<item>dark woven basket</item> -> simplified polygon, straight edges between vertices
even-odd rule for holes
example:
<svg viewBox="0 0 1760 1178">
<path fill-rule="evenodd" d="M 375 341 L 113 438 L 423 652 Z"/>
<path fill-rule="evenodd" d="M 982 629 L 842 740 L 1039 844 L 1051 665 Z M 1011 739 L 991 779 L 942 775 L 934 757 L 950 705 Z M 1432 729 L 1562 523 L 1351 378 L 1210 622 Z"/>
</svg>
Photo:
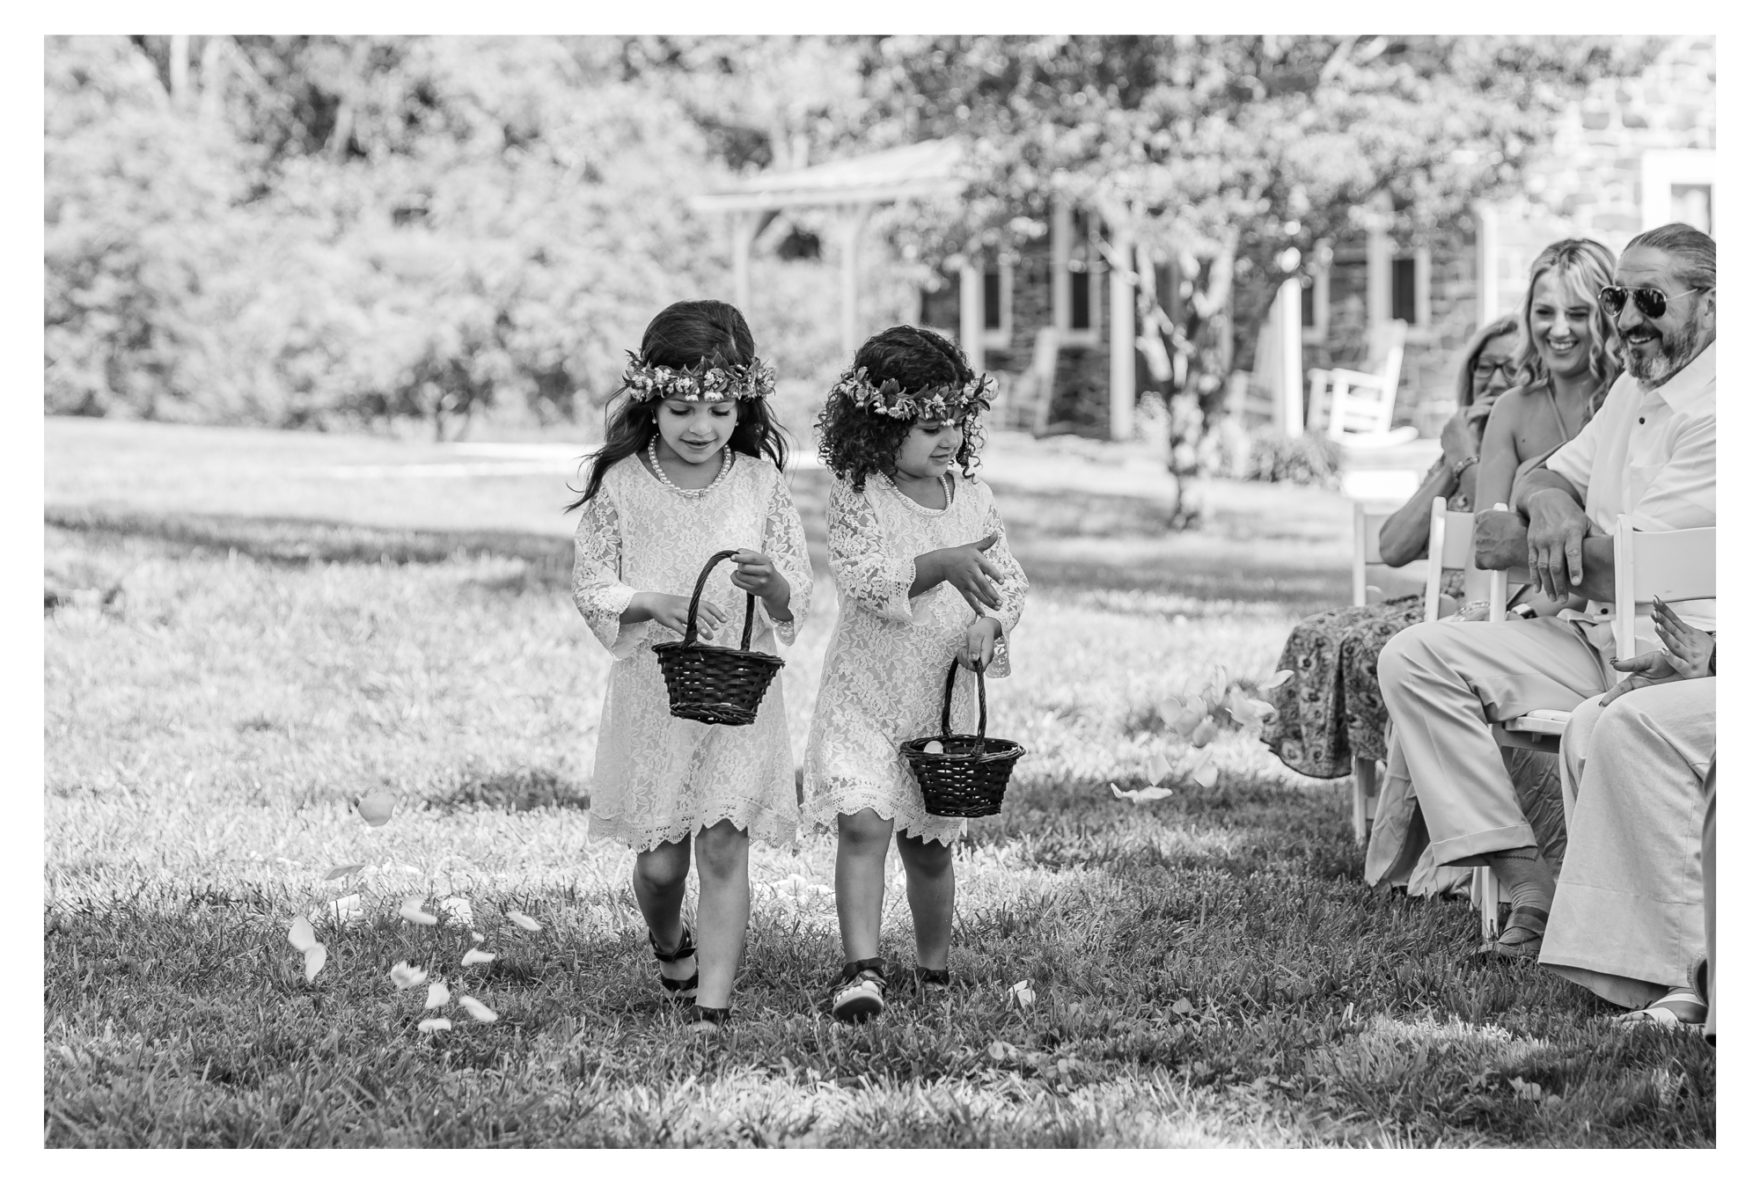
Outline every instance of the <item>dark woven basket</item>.
<svg viewBox="0 0 1760 1178">
<path fill-rule="evenodd" d="M 747 593 L 744 627 L 739 650 L 698 643 L 697 624 L 699 601 L 709 573 L 717 563 L 734 555 L 737 550 L 723 550 L 712 555 L 701 570 L 691 597 L 684 640 L 653 646 L 668 690 L 671 715 L 706 724 L 751 725 L 765 691 L 784 661 L 774 655 L 750 650 L 755 600 Z"/>
<path fill-rule="evenodd" d="M 925 737 L 904 742 L 899 746 L 920 787 L 926 812 L 939 817 L 979 817 L 999 814 L 1012 768 L 1025 751 L 1017 742 L 984 736 L 987 719 L 984 674 L 976 673 L 978 693 L 978 730 L 976 735 L 955 735 L 950 730 L 950 712 L 953 688 L 959 665 L 956 660 L 949 668 L 945 685 L 940 737 Z M 931 741 L 939 741 L 941 752 L 924 751 Z"/>
</svg>

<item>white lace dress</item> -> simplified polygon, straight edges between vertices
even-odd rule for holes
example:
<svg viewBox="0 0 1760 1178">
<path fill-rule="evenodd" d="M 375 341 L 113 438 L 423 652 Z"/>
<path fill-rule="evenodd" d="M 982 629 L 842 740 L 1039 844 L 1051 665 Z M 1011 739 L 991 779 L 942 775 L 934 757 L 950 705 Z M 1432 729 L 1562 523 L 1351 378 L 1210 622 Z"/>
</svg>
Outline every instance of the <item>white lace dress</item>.
<svg viewBox="0 0 1760 1178">
<path fill-rule="evenodd" d="M 1002 571 L 1000 621 L 1006 636 L 1019 620 L 1028 588 L 1025 574 L 1011 552 L 990 488 L 981 481 L 945 476 L 949 504 L 941 509 L 926 508 L 907 497 L 883 474 L 870 475 L 859 495 L 840 479 L 833 484 L 828 509 L 829 555 L 839 597 L 839 617 L 826 657 L 805 755 L 803 818 L 814 826 L 835 828 L 836 815 L 870 808 L 908 836 L 947 843 L 962 833 L 965 820 L 926 815 L 917 784 L 897 746 L 905 740 L 938 734 L 946 673 L 976 615 L 959 591 L 944 582 L 913 598 L 907 595 L 915 575 L 914 558 L 931 550 L 975 542 L 993 533 L 1000 537 L 984 554 Z M 955 732 L 975 732 L 975 690 L 969 670 L 957 674 L 951 723 Z M 985 673 L 993 678 L 1008 675 L 1010 666 L 1006 651 L 994 659 Z"/>
<path fill-rule="evenodd" d="M 614 656 L 600 720 L 590 797 L 589 832 L 645 851 L 728 819 L 755 839 L 782 846 L 792 842 L 797 828 L 795 783 L 781 677 L 772 680 L 750 726 L 709 725 L 671 717 L 666 688 L 652 647 L 680 636 L 654 622 L 623 624 L 618 618 L 638 590 L 689 596 L 706 559 L 721 549 L 749 548 L 763 551 L 789 582 L 792 622 L 775 625 L 761 602 L 755 603 L 751 649 L 777 654 L 777 639 L 790 644 L 808 611 L 813 581 L 801 519 L 784 478 L 770 462 L 737 453 L 732 468 L 705 496 L 691 496 L 660 483 L 637 456 L 624 459 L 607 471 L 599 492 L 584 508 L 576 533 L 573 600 L 595 636 Z M 711 572 L 701 600 L 720 603 L 729 620 L 718 630 L 705 632 L 700 618 L 699 637 L 718 645 L 738 647 L 747 595 L 731 584 L 732 561 L 723 561 Z"/>
</svg>

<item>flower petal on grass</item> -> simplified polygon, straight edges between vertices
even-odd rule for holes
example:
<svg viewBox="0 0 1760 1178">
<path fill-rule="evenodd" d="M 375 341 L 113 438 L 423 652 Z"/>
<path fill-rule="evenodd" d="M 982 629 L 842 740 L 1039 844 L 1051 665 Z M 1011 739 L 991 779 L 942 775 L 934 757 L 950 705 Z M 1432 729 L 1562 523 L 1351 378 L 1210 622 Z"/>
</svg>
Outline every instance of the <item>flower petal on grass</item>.
<svg viewBox="0 0 1760 1178">
<path fill-rule="evenodd" d="M 1022 980 L 1012 985 L 1009 992 L 1012 1001 L 1023 1009 L 1031 1008 L 1037 997 L 1028 980 Z"/>
<path fill-rule="evenodd" d="M 1190 771 L 1191 779 L 1198 785 L 1204 788 L 1210 788 L 1216 785 L 1219 774 L 1217 766 L 1206 757 Z"/>
<path fill-rule="evenodd" d="M 344 925 L 357 923 L 365 918 L 360 895 L 357 893 L 344 896 L 313 909 L 309 915 L 310 919 L 315 922 L 322 920 Z"/>
<path fill-rule="evenodd" d="M 376 827 L 385 825 L 391 818 L 395 809 L 395 795 L 387 789 L 379 787 L 369 791 L 355 801 L 354 807 L 359 816 L 371 826 Z"/>
<path fill-rule="evenodd" d="M 288 933 L 288 941 L 297 951 L 305 952 L 311 949 L 317 942 L 313 927 L 308 919 L 304 916 L 299 916 L 293 921 Z"/>
<path fill-rule="evenodd" d="M 1189 739 L 1192 746 L 1196 748 L 1202 748 L 1212 740 L 1217 734 L 1217 729 L 1213 720 L 1207 714 L 1193 731 Z"/>
<path fill-rule="evenodd" d="M 321 943 L 315 943 L 304 951 L 305 965 L 305 974 L 308 984 L 314 982 L 317 975 L 324 968 L 327 961 L 327 950 L 325 945 Z"/>
<path fill-rule="evenodd" d="M 351 863 L 334 867 L 323 876 L 324 881 L 330 881 L 345 877 L 361 870 L 366 866 L 362 863 Z"/>
<path fill-rule="evenodd" d="M 1149 758 L 1147 765 L 1148 781 L 1155 786 L 1174 774 L 1174 767 L 1165 755 L 1158 751 Z"/>
<path fill-rule="evenodd" d="M 500 1017 L 497 1013 L 475 998 L 462 994 L 457 996 L 458 1003 L 476 1020 L 480 1022 L 494 1022 Z"/>
<path fill-rule="evenodd" d="M 430 1033 L 453 1029 L 452 1021 L 444 1017 L 436 1017 L 422 1020 L 418 1025 L 418 1031 Z"/>
<path fill-rule="evenodd" d="M 461 964 L 466 967 L 476 964 L 485 964 L 494 961 L 497 955 L 472 948 L 464 954 Z"/>
<path fill-rule="evenodd" d="M 474 931 L 470 933 L 471 940 L 476 943 L 482 943 L 485 939 L 484 934 Z"/>
<path fill-rule="evenodd" d="M 472 927 L 474 923 L 474 917 L 468 899 L 461 897 L 451 896 L 442 900 L 439 905 L 442 913 L 466 928 Z"/>
<path fill-rule="evenodd" d="M 517 910 L 506 910 L 505 915 L 508 920 L 524 930 L 532 932 L 540 931 L 542 926 L 533 918 Z"/>
<path fill-rule="evenodd" d="M 1151 786 L 1130 790 L 1122 790 L 1115 784 L 1111 784 L 1110 788 L 1117 799 L 1129 801 L 1136 805 L 1140 805 L 1156 800 L 1170 796 L 1173 791 L 1169 788 L 1157 786 Z"/>
<path fill-rule="evenodd" d="M 400 908 L 398 914 L 403 920 L 416 924 L 432 926 L 438 923 L 439 918 L 423 909 L 423 897 L 413 896 L 406 899 Z"/>
<path fill-rule="evenodd" d="M 428 993 L 424 1005 L 424 1009 L 434 1009 L 443 1005 L 451 999 L 450 991 L 443 981 L 435 980 L 429 982 Z"/>
<path fill-rule="evenodd" d="M 427 979 L 427 972 L 424 968 L 412 965 L 406 961 L 399 961 L 389 970 L 389 977 L 398 990 L 402 990 L 412 988 Z"/>
</svg>

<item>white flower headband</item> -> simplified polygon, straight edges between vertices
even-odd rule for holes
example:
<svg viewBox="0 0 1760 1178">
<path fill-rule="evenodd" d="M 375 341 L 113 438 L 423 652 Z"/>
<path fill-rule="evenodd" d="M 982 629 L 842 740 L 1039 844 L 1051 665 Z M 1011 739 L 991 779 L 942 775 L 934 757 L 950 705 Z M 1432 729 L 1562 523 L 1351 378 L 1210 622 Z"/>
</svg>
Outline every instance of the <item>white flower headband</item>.
<svg viewBox="0 0 1760 1178">
<path fill-rule="evenodd" d="M 864 407 L 875 413 L 901 420 L 914 418 L 965 419 L 988 409 L 996 394 L 996 380 L 988 374 L 979 374 L 963 385 L 950 384 L 928 387 L 907 395 L 898 380 L 890 378 L 877 386 L 868 379 L 865 368 L 846 371 L 831 391 L 833 396 L 842 395 L 859 407 Z"/>
<path fill-rule="evenodd" d="M 631 357 L 622 375 L 624 387 L 633 401 L 642 401 L 675 397 L 688 401 L 715 402 L 761 398 L 770 394 L 775 388 L 775 369 L 756 358 L 748 365 L 714 366 L 705 361 L 692 368 L 680 369 L 644 364 L 635 353 L 626 353 Z"/>
</svg>

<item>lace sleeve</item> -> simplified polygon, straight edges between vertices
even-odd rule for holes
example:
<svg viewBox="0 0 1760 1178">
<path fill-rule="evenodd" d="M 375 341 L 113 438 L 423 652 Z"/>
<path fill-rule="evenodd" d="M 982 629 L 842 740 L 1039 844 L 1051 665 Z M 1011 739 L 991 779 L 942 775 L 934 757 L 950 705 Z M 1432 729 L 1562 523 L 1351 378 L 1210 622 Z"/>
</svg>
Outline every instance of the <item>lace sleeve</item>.
<svg viewBox="0 0 1760 1178">
<path fill-rule="evenodd" d="M 828 507 L 828 543 L 830 564 L 838 587 L 860 606 L 887 620 L 909 625 L 914 619 L 908 593 L 916 572 L 913 558 L 888 554 L 881 524 L 870 502 L 839 479 L 833 484 Z"/>
<path fill-rule="evenodd" d="M 1024 570 L 1010 549 L 1004 524 L 994 502 L 994 496 L 987 485 L 980 483 L 984 513 L 983 535 L 995 534 L 999 539 L 984 553 L 1003 575 L 997 588 L 1003 602 L 998 610 L 987 612 L 1001 623 L 1005 637 L 1012 632 L 1022 615 L 1029 586 Z M 986 675 L 992 677 L 1006 677 L 1011 671 L 1010 653 L 1006 645 L 986 669 Z"/>
<path fill-rule="evenodd" d="M 768 480 L 769 490 L 762 550 L 787 581 L 790 588 L 788 608 L 792 616 L 788 622 L 776 623 L 760 605 L 756 614 L 774 628 L 779 642 L 791 645 L 810 608 L 814 580 L 801 517 L 785 480 L 778 472 Z"/>
<path fill-rule="evenodd" d="M 638 646 L 645 624 L 624 624 L 620 617 L 635 595 L 635 590 L 621 581 L 622 552 L 618 514 L 609 494 L 603 490 L 585 505 L 575 536 L 575 558 L 573 574 L 573 601 L 597 640 L 609 649 L 615 659 L 628 657 Z"/>
</svg>

